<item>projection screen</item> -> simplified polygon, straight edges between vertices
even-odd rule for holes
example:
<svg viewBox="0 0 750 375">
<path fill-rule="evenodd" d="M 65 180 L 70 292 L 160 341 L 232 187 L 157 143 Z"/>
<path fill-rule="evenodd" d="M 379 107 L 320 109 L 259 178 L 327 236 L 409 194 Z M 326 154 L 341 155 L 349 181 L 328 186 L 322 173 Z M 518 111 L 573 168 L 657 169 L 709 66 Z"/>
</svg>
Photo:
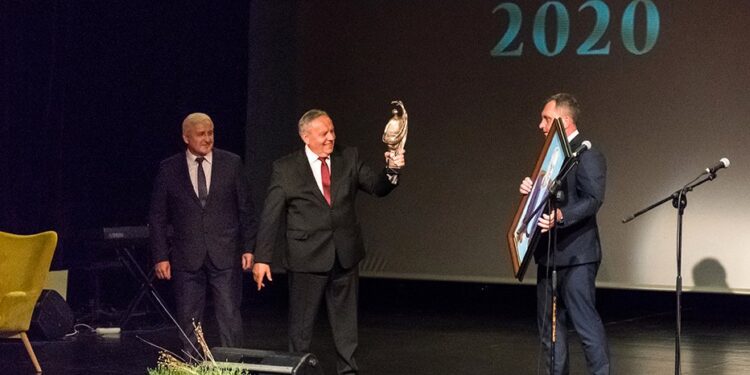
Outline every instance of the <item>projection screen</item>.
<svg viewBox="0 0 750 375">
<path fill-rule="evenodd" d="M 606 200 L 598 215 L 604 254 L 597 285 L 602 287 L 673 290 L 676 276 L 676 210 L 667 203 L 625 225 L 620 219 L 672 193 L 724 156 L 731 160 L 731 168 L 718 171 L 718 178 L 689 193 L 685 215 L 682 264 L 685 289 L 732 293 L 750 293 L 750 204 L 745 187 L 750 184 L 749 130 L 750 44 L 750 6 L 731 0 L 664 1 L 654 0 L 610 1 L 302 1 L 287 7 L 284 45 L 269 46 L 285 50 L 283 71 L 261 84 L 251 78 L 251 107 L 262 97 L 288 96 L 283 116 L 260 115 L 259 109 L 248 113 L 248 140 L 287 152 L 301 146 L 294 121 L 308 108 L 328 110 L 336 126 L 339 143 L 358 147 L 370 165 L 381 167 L 385 146 L 380 139 L 394 100 L 403 100 L 409 113 L 409 136 L 406 148 L 407 165 L 398 189 L 384 199 L 361 195 L 358 207 L 369 255 L 361 267 L 364 276 L 418 279 L 515 283 L 504 237 L 519 201 L 518 185 L 531 171 L 544 139 L 537 127 L 544 98 L 561 91 L 576 94 L 583 109 L 578 125 L 582 135 L 607 156 L 608 168 Z M 257 24 L 279 16 L 271 11 L 251 15 L 251 55 L 260 52 L 252 31 L 263 32 Z M 255 157 L 256 167 L 268 171 L 267 159 Z M 535 269 L 532 265 L 524 283 L 534 283 Z"/>
</svg>

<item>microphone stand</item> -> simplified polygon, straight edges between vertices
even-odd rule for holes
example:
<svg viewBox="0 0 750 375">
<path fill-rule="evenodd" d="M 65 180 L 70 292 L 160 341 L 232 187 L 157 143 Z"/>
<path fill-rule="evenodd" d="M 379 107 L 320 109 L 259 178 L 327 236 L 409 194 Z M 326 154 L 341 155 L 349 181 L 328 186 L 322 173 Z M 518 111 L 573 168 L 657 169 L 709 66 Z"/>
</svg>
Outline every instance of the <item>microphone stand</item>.
<svg viewBox="0 0 750 375">
<path fill-rule="evenodd" d="M 557 250 L 557 229 L 556 220 L 558 193 L 562 193 L 559 189 L 567 175 L 579 162 L 580 152 L 575 154 L 564 163 L 558 176 L 548 187 L 548 195 L 547 204 L 549 208 L 549 215 L 555 222 L 555 226 L 548 231 L 548 254 L 551 254 L 548 259 L 547 272 L 551 263 L 552 267 L 551 280 L 551 314 L 550 319 L 551 323 L 550 340 L 550 359 L 549 374 L 553 375 L 555 367 L 555 352 L 557 337 L 557 266 L 555 262 L 555 257 Z M 532 216 L 546 205 L 542 204 L 534 210 Z"/>
<path fill-rule="evenodd" d="M 687 193 L 691 191 L 696 187 L 708 181 L 713 181 L 716 177 L 716 173 L 710 171 L 700 175 L 680 189 L 666 197 L 627 217 L 622 220 L 623 223 L 627 223 L 639 216 L 664 203 L 671 200 L 673 207 L 678 210 L 677 225 L 676 252 L 676 284 L 675 288 L 676 292 L 676 317 L 675 340 L 675 375 L 681 375 L 681 365 L 680 361 L 681 351 L 681 305 L 682 283 L 681 267 L 682 249 L 682 232 L 684 211 L 687 204 Z"/>
<path fill-rule="evenodd" d="M 557 336 L 557 329 L 556 325 L 557 321 L 557 267 L 555 261 L 555 257 L 557 250 L 557 226 L 555 225 L 548 233 L 548 250 L 551 246 L 551 252 L 549 252 L 548 262 L 552 263 L 551 284 L 551 315 L 550 320 L 551 324 L 550 359 L 549 374 L 554 375 L 556 354 L 555 356 Z M 556 203 L 557 197 L 551 193 L 548 198 L 549 204 L 549 215 L 556 221 Z M 547 272 L 548 268 L 544 271 Z"/>
</svg>

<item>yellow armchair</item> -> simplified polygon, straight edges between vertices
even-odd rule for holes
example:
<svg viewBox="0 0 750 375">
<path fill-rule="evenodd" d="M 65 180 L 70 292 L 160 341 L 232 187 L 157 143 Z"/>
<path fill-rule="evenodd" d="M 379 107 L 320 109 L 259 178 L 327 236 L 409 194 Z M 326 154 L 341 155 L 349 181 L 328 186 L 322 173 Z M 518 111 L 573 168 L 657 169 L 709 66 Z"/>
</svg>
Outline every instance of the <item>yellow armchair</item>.
<svg viewBox="0 0 750 375">
<path fill-rule="evenodd" d="M 51 231 L 31 235 L 18 235 L 0 232 L 0 338 L 21 338 L 37 373 L 42 371 L 26 334 L 30 326 L 33 311 L 46 280 L 57 243 L 57 234 Z"/>
</svg>

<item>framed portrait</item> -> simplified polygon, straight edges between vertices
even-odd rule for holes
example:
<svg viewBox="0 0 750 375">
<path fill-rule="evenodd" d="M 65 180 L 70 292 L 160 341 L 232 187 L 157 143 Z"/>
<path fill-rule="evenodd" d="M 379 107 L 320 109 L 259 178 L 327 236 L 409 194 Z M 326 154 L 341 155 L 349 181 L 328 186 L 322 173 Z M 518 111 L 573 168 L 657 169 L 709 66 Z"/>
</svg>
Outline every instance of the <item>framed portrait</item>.
<svg viewBox="0 0 750 375">
<path fill-rule="evenodd" d="M 554 120 L 553 125 L 548 134 L 537 160 L 531 176 L 533 183 L 532 191 L 527 195 L 522 196 L 513 220 L 507 234 L 507 238 L 511 261 L 515 277 L 521 282 L 536 246 L 542 234 L 537 224 L 538 220 L 545 211 L 551 183 L 555 181 L 561 172 L 564 164 L 571 155 L 570 146 L 567 139 L 562 121 L 560 118 Z"/>
</svg>

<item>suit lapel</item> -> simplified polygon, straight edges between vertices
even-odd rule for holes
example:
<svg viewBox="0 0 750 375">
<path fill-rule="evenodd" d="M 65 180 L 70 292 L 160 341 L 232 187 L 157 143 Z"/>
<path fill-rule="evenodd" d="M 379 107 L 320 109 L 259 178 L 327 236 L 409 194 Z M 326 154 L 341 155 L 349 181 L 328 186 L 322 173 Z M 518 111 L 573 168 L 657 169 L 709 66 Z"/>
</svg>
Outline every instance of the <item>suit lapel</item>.
<svg viewBox="0 0 750 375">
<path fill-rule="evenodd" d="M 578 165 L 574 165 L 571 169 L 568 174 L 565 178 L 565 181 L 567 181 L 567 189 L 564 184 L 563 189 L 570 191 L 575 188 L 575 184 L 576 178 L 569 178 L 570 176 L 574 176 L 577 172 Z M 569 143 L 572 152 L 576 150 L 580 147 L 583 142 L 583 138 L 579 132 Z M 565 200 L 569 199 L 568 198 L 568 193 L 564 194 Z M 564 201 L 563 205 L 567 203 Z"/>
<path fill-rule="evenodd" d="M 571 152 L 576 150 L 583 142 L 582 140 L 583 138 L 579 132 L 572 140 L 571 139 L 569 143 L 571 151 Z"/>
<path fill-rule="evenodd" d="M 342 154 L 337 150 L 339 149 L 335 149 L 330 156 L 331 160 L 331 198 L 332 204 L 338 195 L 339 187 L 339 183 L 344 175 L 344 167 L 345 162 L 343 159 Z"/>
<path fill-rule="evenodd" d="M 200 207 L 200 201 L 196 194 L 190 178 L 187 158 L 183 155 L 182 161 L 180 164 L 181 168 L 180 172 L 182 183 L 183 188 L 189 196 L 191 196 L 194 202 Z"/>
<path fill-rule="evenodd" d="M 211 175 L 209 188 L 207 197 L 206 206 L 210 204 L 212 196 L 215 196 L 211 193 L 218 187 L 217 181 L 221 181 L 226 180 L 224 176 L 225 171 L 222 167 L 226 164 L 222 162 L 223 160 L 219 153 L 215 148 L 213 151 L 211 163 Z"/>
<path fill-rule="evenodd" d="M 298 153 L 297 160 L 297 171 L 301 180 L 304 182 L 302 186 L 310 186 L 313 193 L 318 199 L 320 203 L 327 206 L 328 204 L 319 188 L 314 176 L 304 148 Z"/>
</svg>

